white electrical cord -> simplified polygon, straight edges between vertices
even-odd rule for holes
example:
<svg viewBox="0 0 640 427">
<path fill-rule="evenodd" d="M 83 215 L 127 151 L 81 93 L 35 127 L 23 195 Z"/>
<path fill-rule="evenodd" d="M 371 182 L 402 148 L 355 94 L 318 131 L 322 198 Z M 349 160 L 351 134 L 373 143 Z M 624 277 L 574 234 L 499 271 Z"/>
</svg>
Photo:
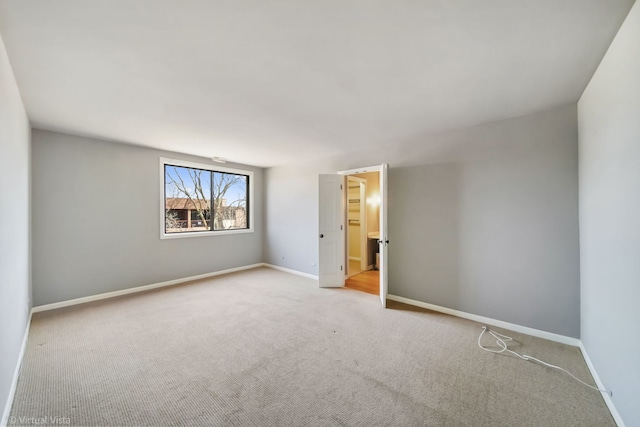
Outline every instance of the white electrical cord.
<svg viewBox="0 0 640 427">
<path fill-rule="evenodd" d="M 478 346 L 485 351 L 495 353 L 501 353 L 508 352 L 526 361 L 536 362 L 542 365 L 565 372 L 567 374 L 582 384 L 595 390 L 604 393 L 606 393 L 612 396 L 612 392 L 606 390 L 600 389 L 585 382 L 580 379 L 567 370 L 558 366 L 554 365 L 548 363 L 528 355 L 522 355 L 514 351 L 509 349 L 506 342 L 514 340 L 510 337 L 493 331 L 484 326 L 482 331 L 478 339 Z M 486 331 L 496 339 L 496 343 L 501 349 L 490 349 L 481 345 L 481 339 Z"/>
</svg>

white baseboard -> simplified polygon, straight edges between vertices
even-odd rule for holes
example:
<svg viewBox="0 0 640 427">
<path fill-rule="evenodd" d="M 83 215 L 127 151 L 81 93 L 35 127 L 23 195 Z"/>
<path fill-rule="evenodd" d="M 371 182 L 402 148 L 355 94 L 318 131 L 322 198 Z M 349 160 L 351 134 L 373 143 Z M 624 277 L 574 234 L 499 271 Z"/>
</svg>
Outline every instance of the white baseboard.
<svg viewBox="0 0 640 427">
<path fill-rule="evenodd" d="M 157 283 L 146 285 L 110 292 L 49 304 L 37 306 L 32 309 L 33 313 L 51 310 L 76 305 L 99 300 L 112 298 L 133 293 L 137 293 L 182 283 L 236 272 L 261 267 L 266 267 L 297 275 L 315 280 L 318 280 L 318 276 L 313 275 L 282 267 L 266 263 L 257 263 L 250 265 L 244 266 L 198 275 Z"/>
<path fill-rule="evenodd" d="M 451 315 L 498 327 L 517 332 L 577 347 L 580 347 L 580 340 L 576 338 L 570 337 L 536 329 L 494 319 L 444 307 L 415 300 L 394 295 L 387 295 L 387 299 Z"/>
<path fill-rule="evenodd" d="M 595 368 L 589 357 L 585 347 L 581 340 L 579 347 L 592 376 L 598 388 L 605 390 L 607 389 L 599 377 Z M 623 421 L 612 400 L 612 397 L 607 393 L 601 393 L 604 400 L 612 416 L 618 427 L 625 427 L 624 421 Z"/>
<path fill-rule="evenodd" d="M 468 313 L 436 305 L 394 295 L 387 295 L 387 299 L 399 302 L 467 319 L 521 333 L 577 347 L 579 348 L 595 382 L 598 388 L 603 389 L 607 389 L 600 379 L 595 368 L 588 355 L 583 343 L 580 339 L 565 336 L 519 325 Z M 601 393 L 604 400 L 612 416 L 618 427 L 625 427 L 625 424 L 616 408 L 610 395 L 606 393 Z"/>
<path fill-rule="evenodd" d="M 197 275 L 163 282 L 135 287 L 121 290 L 94 295 L 55 303 L 38 306 L 33 308 L 32 312 L 39 312 L 51 310 L 99 300 L 113 298 L 119 296 L 146 291 L 196 280 L 222 275 L 255 268 L 263 266 L 263 262 L 255 264 L 228 269 L 214 272 Z"/>
<path fill-rule="evenodd" d="M 0 420 L 0 426 L 8 426 L 9 417 L 16 391 L 20 371 L 28 340 L 30 326 L 33 310 L 31 310 L 28 317 L 23 339 L 20 351 L 18 357 L 7 399 L 2 417 Z"/>
<path fill-rule="evenodd" d="M 285 272 L 308 278 L 315 280 L 318 280 L 318 276 L 305 273 L 295 270 L 282 267 L 266 263 L 261 263 L 262 266 Z"/>
</svg>

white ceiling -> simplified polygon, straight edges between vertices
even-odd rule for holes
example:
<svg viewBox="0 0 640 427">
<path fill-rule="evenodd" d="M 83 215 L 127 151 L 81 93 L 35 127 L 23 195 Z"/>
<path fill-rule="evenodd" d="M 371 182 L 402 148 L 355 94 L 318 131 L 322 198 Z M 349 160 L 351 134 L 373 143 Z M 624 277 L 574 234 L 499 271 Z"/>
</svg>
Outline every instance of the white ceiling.
<svg viewBox="0 0 640 427">
<path fill-rule="evenodd" d="M 221 156 L 240 163 L 268 166 L 374 147 L 440 131 L 529 113 L 578 100 L 634 0 L 279 0 L 0 0 L 0 30 L 33 127 L 103 138 L 203 156 Z"/>
</svg>

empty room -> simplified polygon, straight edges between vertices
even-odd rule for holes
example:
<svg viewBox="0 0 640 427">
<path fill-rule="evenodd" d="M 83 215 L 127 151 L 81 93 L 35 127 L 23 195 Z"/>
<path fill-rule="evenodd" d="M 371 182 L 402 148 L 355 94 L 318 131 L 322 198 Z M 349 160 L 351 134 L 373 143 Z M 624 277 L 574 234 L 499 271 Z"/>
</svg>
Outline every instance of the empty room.
<svg viewBox="0 0 640 427">
<path fill-rule="evenodd" d="M 0 319 L 0 426 L 198 426 L 640 426 L 640 93 L 640 6 L 632 0 L 487 1 L 451 0 L 398 1 L 0 0 Z"/>
</svg>

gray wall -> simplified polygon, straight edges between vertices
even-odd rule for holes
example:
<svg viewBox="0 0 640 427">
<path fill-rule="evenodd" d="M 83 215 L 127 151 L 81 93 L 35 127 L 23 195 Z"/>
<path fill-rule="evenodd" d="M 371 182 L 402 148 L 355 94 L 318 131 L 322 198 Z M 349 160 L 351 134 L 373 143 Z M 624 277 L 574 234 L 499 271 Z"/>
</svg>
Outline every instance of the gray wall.
<svg viewBox="0 0 640 427">
<path fill-rule="evenodd" d="M 390 293 L 397 295 L 572 337 L 579 337 L 579 281 L 577 127 L 576 105 L 572 104 L 531 115 L 478 126 L 440 135 L 417 137 L 412 140 L 295 166 L 271 168 L 266 171 L 266 227 L 265 262 L 317 275 L 317 239 L 318 203 L 317 174 L 384 163 L 390 163 L 389 180 Z"/>
<path fill-rule="evenodd" d="M 640 5 L 636 2 L 578 104 L 580 144 L 580 240 L 581 262 L 581 337 L 588 354 L 605 386 L 613 391 L 613 402 L 627 426 L 640 426 L 640 410 L 638 404 L 640 393 L 640 281 L 640 54 Z"/>
<path fill-rule="evenodd" d="M 4 411 L 22 343 L 30 309 L 30 257 L 29 250 L 30 181 L 29 149 L 30 131 L 29 122 L 9 62 L 2 39 L 0 37 L 0 181 L 2 185 L 0 192 L 0 417 Z"/>
<path fill-rule="evenodd" d="M 233 164 L 228 165 L 255 171 L 255 199 L 253 205 L 255 217 L 255 233 L 160 240 L 160 205 L 159 160 L 160 156 L 212 164 L 211 160 L 179 154 L 51 132 L 34 130 L 32 147 L 33 183 L 33 292 L 34 306 L 207 273 L 262 262 L 263 169 Z"/>
</svg>

